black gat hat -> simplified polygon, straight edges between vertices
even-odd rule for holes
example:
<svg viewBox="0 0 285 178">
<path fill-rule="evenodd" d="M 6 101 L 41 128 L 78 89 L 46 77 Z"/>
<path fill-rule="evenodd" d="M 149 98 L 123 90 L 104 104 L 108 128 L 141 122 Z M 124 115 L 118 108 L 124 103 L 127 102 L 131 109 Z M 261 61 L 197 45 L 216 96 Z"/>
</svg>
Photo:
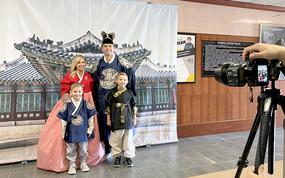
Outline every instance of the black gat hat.
<svg viewBox="0 0 285 178">
<path fill-rule="evenodd" d="M 102 31 L 101 34 L 103 41 L 102 39 L 102 44 L 114 44 L 113 41 L 115 37 L 115 33 L 111 33 L 107 34 L 106 32 Z"/>
</svg>

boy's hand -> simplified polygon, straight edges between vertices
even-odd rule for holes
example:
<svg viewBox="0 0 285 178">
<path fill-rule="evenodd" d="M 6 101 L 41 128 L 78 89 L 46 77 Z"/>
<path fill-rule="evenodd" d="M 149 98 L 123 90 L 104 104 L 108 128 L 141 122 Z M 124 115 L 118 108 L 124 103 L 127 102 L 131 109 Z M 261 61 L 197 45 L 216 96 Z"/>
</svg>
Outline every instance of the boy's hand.
<svg viewBox="0 0 285 178">
<path fill-rule="evenodd" d="M 67 122 L 61 119 L 61 124 L 62 128 L 61 131 L 62 137 L 64 140 L 66 131 L 67 123 Z"/>
<path fill-rule="evenodd" d="M 111 127 L 111 122 L 110 115 L 107 115 L 107 126 Z"/>
<path fill-rule="evenodd" d="M 136 126 L 137 124 L 137 120 L 135 116 L 133 119 L 133 125 Z"/>
</svg>

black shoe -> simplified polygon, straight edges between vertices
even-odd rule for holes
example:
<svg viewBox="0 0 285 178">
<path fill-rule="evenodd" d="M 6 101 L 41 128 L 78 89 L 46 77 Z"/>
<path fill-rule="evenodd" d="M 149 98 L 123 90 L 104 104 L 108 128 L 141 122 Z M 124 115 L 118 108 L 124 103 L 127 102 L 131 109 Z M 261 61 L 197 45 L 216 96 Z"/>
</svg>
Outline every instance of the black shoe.
<svg viewBox="0 0 285 178">
<path fill-rule="evenodd" d="M 132 162 L 131 158 L 127 158 L 126 156 L 124 163 L 125 163 L 127 167 L 133 167 L 133 160 Z"/>
<path fill-rule="evenodd" d="M 113 167 L 117 168 L 120 167 L 121 161 L 121 157 L 119 156 L 117 157 L 116 157 L 114 162 Z"/>
</svg>

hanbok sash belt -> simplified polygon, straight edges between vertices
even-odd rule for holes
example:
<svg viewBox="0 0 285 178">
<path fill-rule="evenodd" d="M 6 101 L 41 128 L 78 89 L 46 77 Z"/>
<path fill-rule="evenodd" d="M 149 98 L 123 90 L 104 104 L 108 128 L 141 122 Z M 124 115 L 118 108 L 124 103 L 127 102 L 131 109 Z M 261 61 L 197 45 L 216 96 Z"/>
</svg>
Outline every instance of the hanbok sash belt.
<svg viewBox="0 0 285 178">
<path fill-rule="evenodd" d="M 121 113 L 120 117 L 120 121 L 122 124 L 125 123 L 125 112 L 126 106 L 129 104 L 121 103 L 114 103 L 115 107 L 121 108 L 120 109 Z"/>
</svg>

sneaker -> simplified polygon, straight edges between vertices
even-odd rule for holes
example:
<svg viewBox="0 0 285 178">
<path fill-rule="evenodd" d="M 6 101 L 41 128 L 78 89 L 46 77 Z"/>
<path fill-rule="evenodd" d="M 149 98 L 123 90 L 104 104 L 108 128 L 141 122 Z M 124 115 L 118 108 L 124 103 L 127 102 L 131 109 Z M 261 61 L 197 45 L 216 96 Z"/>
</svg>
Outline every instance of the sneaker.
<svg viewBox="0 0 285 178">
<path fill-rule="evenodd" d="M 87 164 L 86 161 L 82 161 L 80 165 L 80 166 L 82 172 L 86 172 L 90 171 L 90 169 Z"/>
<path fill-rule="evenodd" d="M 68 173 L 69 175 L 73 175 L 76 174 L 76 166 L 74 165 L 70 165 L 69 168 Z"/>
<path fill-rule="evenodd" d="M 125 163 L 127 167 L 133 167 L 133 162 L 131 158 L 127 158 L 126 156 L 124 163 Z"/>
<path fill-rule="evenodd" d="M 113 167 L 117 168 L 120 167 L 121 162 L 121 158 L 119 155 L 117 158 L 116 156 Z"/>
</svg>

